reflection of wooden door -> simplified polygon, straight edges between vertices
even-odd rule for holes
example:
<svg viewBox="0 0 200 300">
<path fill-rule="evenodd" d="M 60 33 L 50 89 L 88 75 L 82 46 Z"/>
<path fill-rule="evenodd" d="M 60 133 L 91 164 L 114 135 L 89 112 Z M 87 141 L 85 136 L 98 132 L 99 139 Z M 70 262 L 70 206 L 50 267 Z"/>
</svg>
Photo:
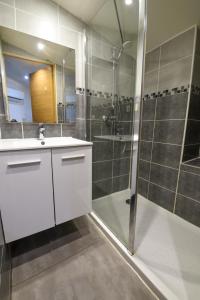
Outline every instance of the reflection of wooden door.
<svg viewBox="0 0 200 300">
<path fill-rule="evenodd" d="M 56 114 L 55 93 L 54 93 L 53 70 L 51 66 L 39 70 L 31 74 L 30 75 L 30 90 L 31 94 L 32 112 L 33 122 L 55 123 L 57 121 Z"/>
</svg>

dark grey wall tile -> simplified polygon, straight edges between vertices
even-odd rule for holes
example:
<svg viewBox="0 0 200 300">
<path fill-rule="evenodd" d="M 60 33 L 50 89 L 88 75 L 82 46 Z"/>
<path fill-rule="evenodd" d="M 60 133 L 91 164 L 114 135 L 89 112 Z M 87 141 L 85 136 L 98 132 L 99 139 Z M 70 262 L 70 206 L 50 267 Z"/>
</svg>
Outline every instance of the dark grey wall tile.
<svg viewBox="0 0 200 300">
<path fill-rule="evenodd" d="M 183 162 L 194 158 L 199 156 L 199 154 L 200 144 L 195 144 L 197 145 L 185 145 L 184 148 L 183 158 Z"/>
<path fill-rule="evenodd" d="M 151 166 L 150 180 L 153 184 L 154 183 L 171 190 L 175 192 L 177 183 L 178 170 L 158 165 L 152 163 Z"/>
<path fill-rule="evenodd" d="M 154 120 L 155 116 L 155 111 L 156 99 L 152 99 L 148 100 L 143 100 L 142 116 L 142 120 Z"/>
<path fill-rule="evenodd" d="M 101 135 L 111 135 L 112 133 L 112 127 L 109 123 L 109 125 L 104 122 L 102 122 L 101 129 L 102 130 Z"/>
<path fill-rule="evenodd" d="M 124 175 L 126 176 L 113 177 L 113 188 L 112 192 L 116 192 L 127 189 L 129 186 L 129 175 Z"/>
<path fill-rule="evenodd" d="M 44 124 L 45 130 L 46 128 L 45 132 L 45 136 L 48 137 L 60 137 L 61 135 L 61 124 Z"/>
<path fill-rule="evenodd" d="M 124 101 L 119 103 L 119 107 L 120 111 L 119 116 L 119 121 L 132 121 L 133 119 L 133 108 L 134 102 L 132 101 L 124 100 Z"/>
<path fill-rule="evenodd" d="M 69 136 L 73 137 L 75 136 L 76 126 L 75 124 L 62 124 L 62 136 L 65 137 L 71 137 Z"/>
<path fill-rule="evenodd" d="M 91 115 L 91 119 L 94 119 L 102 121 L 102 118 L 104 115 L 107 116 L 110 114 L 114 114 L 114 112 L 112 106 L 112 99 L 110 98 L 106 99 L 102 97 L 95 97 L 91 96 L 90 99 L 90 105 Z"/>
<path fill-rule="evenodd" d="M 160 51 L 160 47 L 146 54 L 145 59 L 145 72 L 148 72 L 159 68 L 159 63 Z"/>
<path fill-rule="evenodd" d="M 193 224 L 200 227 L 200 205 L 199 203 L 188 198 L 178 194 L 177 197 L 175 211 L 176 214 L 181 217 Z"/>
<path fill-rule="evenodd" d="M 184 86 L 188 86 L 188 85 L 190 81 L 191 68 L 192 64 L 192 56 L 191 56 L 173 63 L 165 66 L 160 69 L 159 78 L 159 86 L 158 90 L 161 91 L 165 90 L 169 90 L 173 88 Z"/>
<path fill-rule="evenodd" d="M 149 94 L 151 94 L 157 92 L 158 86 L 158 70 L 154 71 L 153 71 L 144 75 L 144 84 L 143 93 L 144 95 Z"/>
<path fill-rule="evenodd" d="M 85 96 L 83 95 L 77 94 L 76 97 L 76 118 L 85 118 L 86 114 Z"/>
<path fill-rule="evenodd" d="M 193 51 L 194 35 L 195 32 L 193 28 L 167 42 L 161 46 L 161 58 L 160 62 L 161 66 L 167 64 L 176 60 L 187 56 L 192 55 Z"/>
<path fill-rule="evenodd" d="M 156 119 L 158 120 L 171 119 L 185 119 L 186 114 L 186 110 L 188 97 L 188 93 L 183 93 L 179 94 L 171 95 L 163 97 L 157 99 L 156 114 Z"/>
<path fill-rule="evenodd" d="M 169 121 L 156 121 L 155 123 L 154 140 L 157 142 L 169 143 L 174 144 L 182 145 L 183 133 L 184 129 L 184 125 L 185 121 L 183 120 L 171 120 Z"/>
<path fill-rule="evenodd" d="M 139 177 L 144 179 L 149 180 L 150 166 L 150 162 L 142 161 L 144 160 L 139 160 L 139 166 L 138 173 Z"/>
<path fill-rule="evenodd" d="M 154 122 L 152 121 L 144 121 L 142 122 L 141 135 L 141 139 L 144 140 L 148 141 L 152 141 L 153 137 Z"/>
<path fill-rule="evenodd" d="M 112 179 L 109 179 L 105 180 L 97 182 L 93 182 L 92 187 L 92 199 L 94 199 L 108 195 L 112 193 Z"/>
<path fill-rule="evenodd" d="M 183 171 L 181 171 L 180 174 L 178 188 L 178 193 L 184 195 L 184 196 L 192 198 L 200 202 L 200 176 L 195 174 L 190 173 Z"/>
<path fill-rule="evenodd" d="M 175 193 L 150 183 L 149 186 L 149 192 L 148 196 L 149 200 L 168 210 L 172 212 L 173 210 L 175 197 Z"/>
<path fill-rule="evenodd" d="M 190 98 L 189 111 L 188 115 L 188 119 L 193 119 L 200 120 L 200 95 L 195 95 L 192 93 Z"/>
<path fill-rule="evenodd" d="M 102 126 L 102 122 L 94 120 L 91 120 L 91 125 L 90 123 L 91 127 L 91 140 L 93 141 L 95 140 L 95 136 L 101 136 L 102 134 L 101 135 L 102 129 L 101 131 Z"/>
<path fill-rule="evenodd" d="M 123 159 L 113 160 L 113 176 L 117 176 L 129 174 L 130 170 L 130 158 L 121 158 Z"/>
<path fill-rule="evenodd" d="M 152 162 L 154 162 L 163 165 L 172 167 L 177 168 L 179 167 L 181 152 L 181 146 L 172 145 L 168 144 L 157 143 L 153 143 Z"/>
<path fill-rule="evenodd" d="M 97 142 L 93 142 L 93 162 L 98 161 L 112 160 L 113 156 L 113 142 L 111 141 L 101 141 Z"/>
<path fill-rule="evenodd" d="M 39 134 L 39 124 L 32 123 L 28 124 L 30 123 L 23 123 L 23 126 L 24 138 L 38 138 Z"/>
<path fill-rule="evenodd" d="M 130 157 L 131 153 L 131 146 L 132 148 L 131 142 L 121 142 L 115 141 L 114 144 L 114 156 L 115 160 L 116 158 L 129 157 Z"/>
<path fill-rule="evenodd" d="M 152 143 L 152 142 L 141 141 L 140 144 L 140 150 L 139 154 L 140 158 L 141 159 L 149 161 L 151 160 Z"/>
<path fill-rule="evenodd" d="M 93 162 L 92 165 L 92 180 L 94 181 L 98 181 L 104 179 L 113 177 L 112 176 L 112 161 L 108 161 L 104 162 Z"/>
<path fill-rule="evenodd" d="M 197 144 L 200 143 L 200 121 L 192 120 L 188 120 L 187 123 L 186 135 L 185 140 L 185 145 L 193 144 Z"/>
<path fill-rule="evenodd" d="M 184 164 L 183 162 L 181 165 L 181 170 L 191 173 L 193 173 L 199 175 L 200 175 L 200 158 L 190 162 Z M 197 163 L 196 161 L 197 160 Z"/>
<path fill-rule="evenodd" d="M 148 190 L 148 188 L 149 182 L 140 178 L 138 178 L 137 183 L 137 192 L 143 196 L 147 198 Z"/>
<path fill-rule="evenodd" d="M 3 139 L 18 138 L 22 138 L 22 127 L 21 123 L 2 123 L 1 126 L 1 136 Z"/>
<path fill-rule="evenodd" d="M 75 137 L 79 139 L 85 140 L 86 138 L 86 123 L 85 119 L 76 119 L 75 128 Z"/>
</svg>

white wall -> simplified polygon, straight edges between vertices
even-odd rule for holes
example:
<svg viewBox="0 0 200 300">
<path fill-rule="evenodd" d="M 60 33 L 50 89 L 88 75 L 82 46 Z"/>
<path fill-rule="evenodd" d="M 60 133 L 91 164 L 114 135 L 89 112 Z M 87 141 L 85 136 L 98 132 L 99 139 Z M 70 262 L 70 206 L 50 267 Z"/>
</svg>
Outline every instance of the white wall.
<svg viewBox="0 0 200 300">
<path fill-rule="evenodd" d="M 7 27 L 29 34 L 66 46 L 75 49 L 76 55 L 76 87 L 84 87 L 85 82 L 84 53 L 83 49 L 84 41 L 84 33 L 85 25 L 78 19 L 73 16 L 53 2 L 49 0 L 0 0 L 0 25 Z"/>
</svg>

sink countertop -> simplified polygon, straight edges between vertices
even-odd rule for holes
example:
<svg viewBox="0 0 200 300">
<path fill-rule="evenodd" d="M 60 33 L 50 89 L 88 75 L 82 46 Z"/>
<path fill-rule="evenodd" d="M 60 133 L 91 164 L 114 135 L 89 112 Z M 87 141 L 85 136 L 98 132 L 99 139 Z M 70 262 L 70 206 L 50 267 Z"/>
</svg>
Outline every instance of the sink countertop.
<svg viewBox="0 0 200 300">
<path fill-rule="evenodd" d="M 44 140 L 40 140 L 35 138 L 17 139 L 0 139 L 0 152 L 5 151 L 23 150 L 34 149 L 39 149 L 56 148 L 69 147 L 90 146 L 93 144 L 90 142 L 85 141 L 77 139 L 70 137 L 53 137 L 51 138 L 45 138 Z M 43 146 L 42 142 L 46 142 Z"/>
</svg>

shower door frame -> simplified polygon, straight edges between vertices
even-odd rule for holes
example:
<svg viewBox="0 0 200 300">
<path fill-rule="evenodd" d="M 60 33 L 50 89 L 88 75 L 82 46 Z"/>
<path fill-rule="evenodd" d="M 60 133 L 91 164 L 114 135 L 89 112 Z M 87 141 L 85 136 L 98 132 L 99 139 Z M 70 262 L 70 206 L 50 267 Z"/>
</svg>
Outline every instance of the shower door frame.
<svg viewBox="0 0 200 300">
<path fill-rule="evenodd" d="M 132 135 L 138 135 L 138 141 L 134 141 L 134 149 L 136 146 L 135 155 L 135 159 L 133 159 L 133 144 L 132 142 L 131 159 L 131 178 L 130 182 L 131 196 L 130 206 L 129 221 L 129 236 L 128 245 L 124 246 L 118 238 L 106 225 L 97 215 L 93 210 L 90 215 L 95 222 L 105 234 L 113 243 L 122 254 L 122 255 L 127 254 L 127 249 L 129 254 L 134 255 L 135 227 L 136 223 L 137 201 L 137 195 L 138 161 L 138 156 L 140 124 L 141 112 L 142 96 L 142 92 L 144 77 L 144 64 L 146 44 L 146 34 L 147 12 L 147 0 L 138 0 L 139 4 L 138 30 L 137 53 L 136 73 L 135 90 L 134 100 L 133 119 L 134 121 L 132 129 Z M 87 78 L 87 68 L 85 68 L 85 85 L 87 88 Z M 84 46 L 85 58 L 87 57 L 86 42 Z"/>
</svg>

